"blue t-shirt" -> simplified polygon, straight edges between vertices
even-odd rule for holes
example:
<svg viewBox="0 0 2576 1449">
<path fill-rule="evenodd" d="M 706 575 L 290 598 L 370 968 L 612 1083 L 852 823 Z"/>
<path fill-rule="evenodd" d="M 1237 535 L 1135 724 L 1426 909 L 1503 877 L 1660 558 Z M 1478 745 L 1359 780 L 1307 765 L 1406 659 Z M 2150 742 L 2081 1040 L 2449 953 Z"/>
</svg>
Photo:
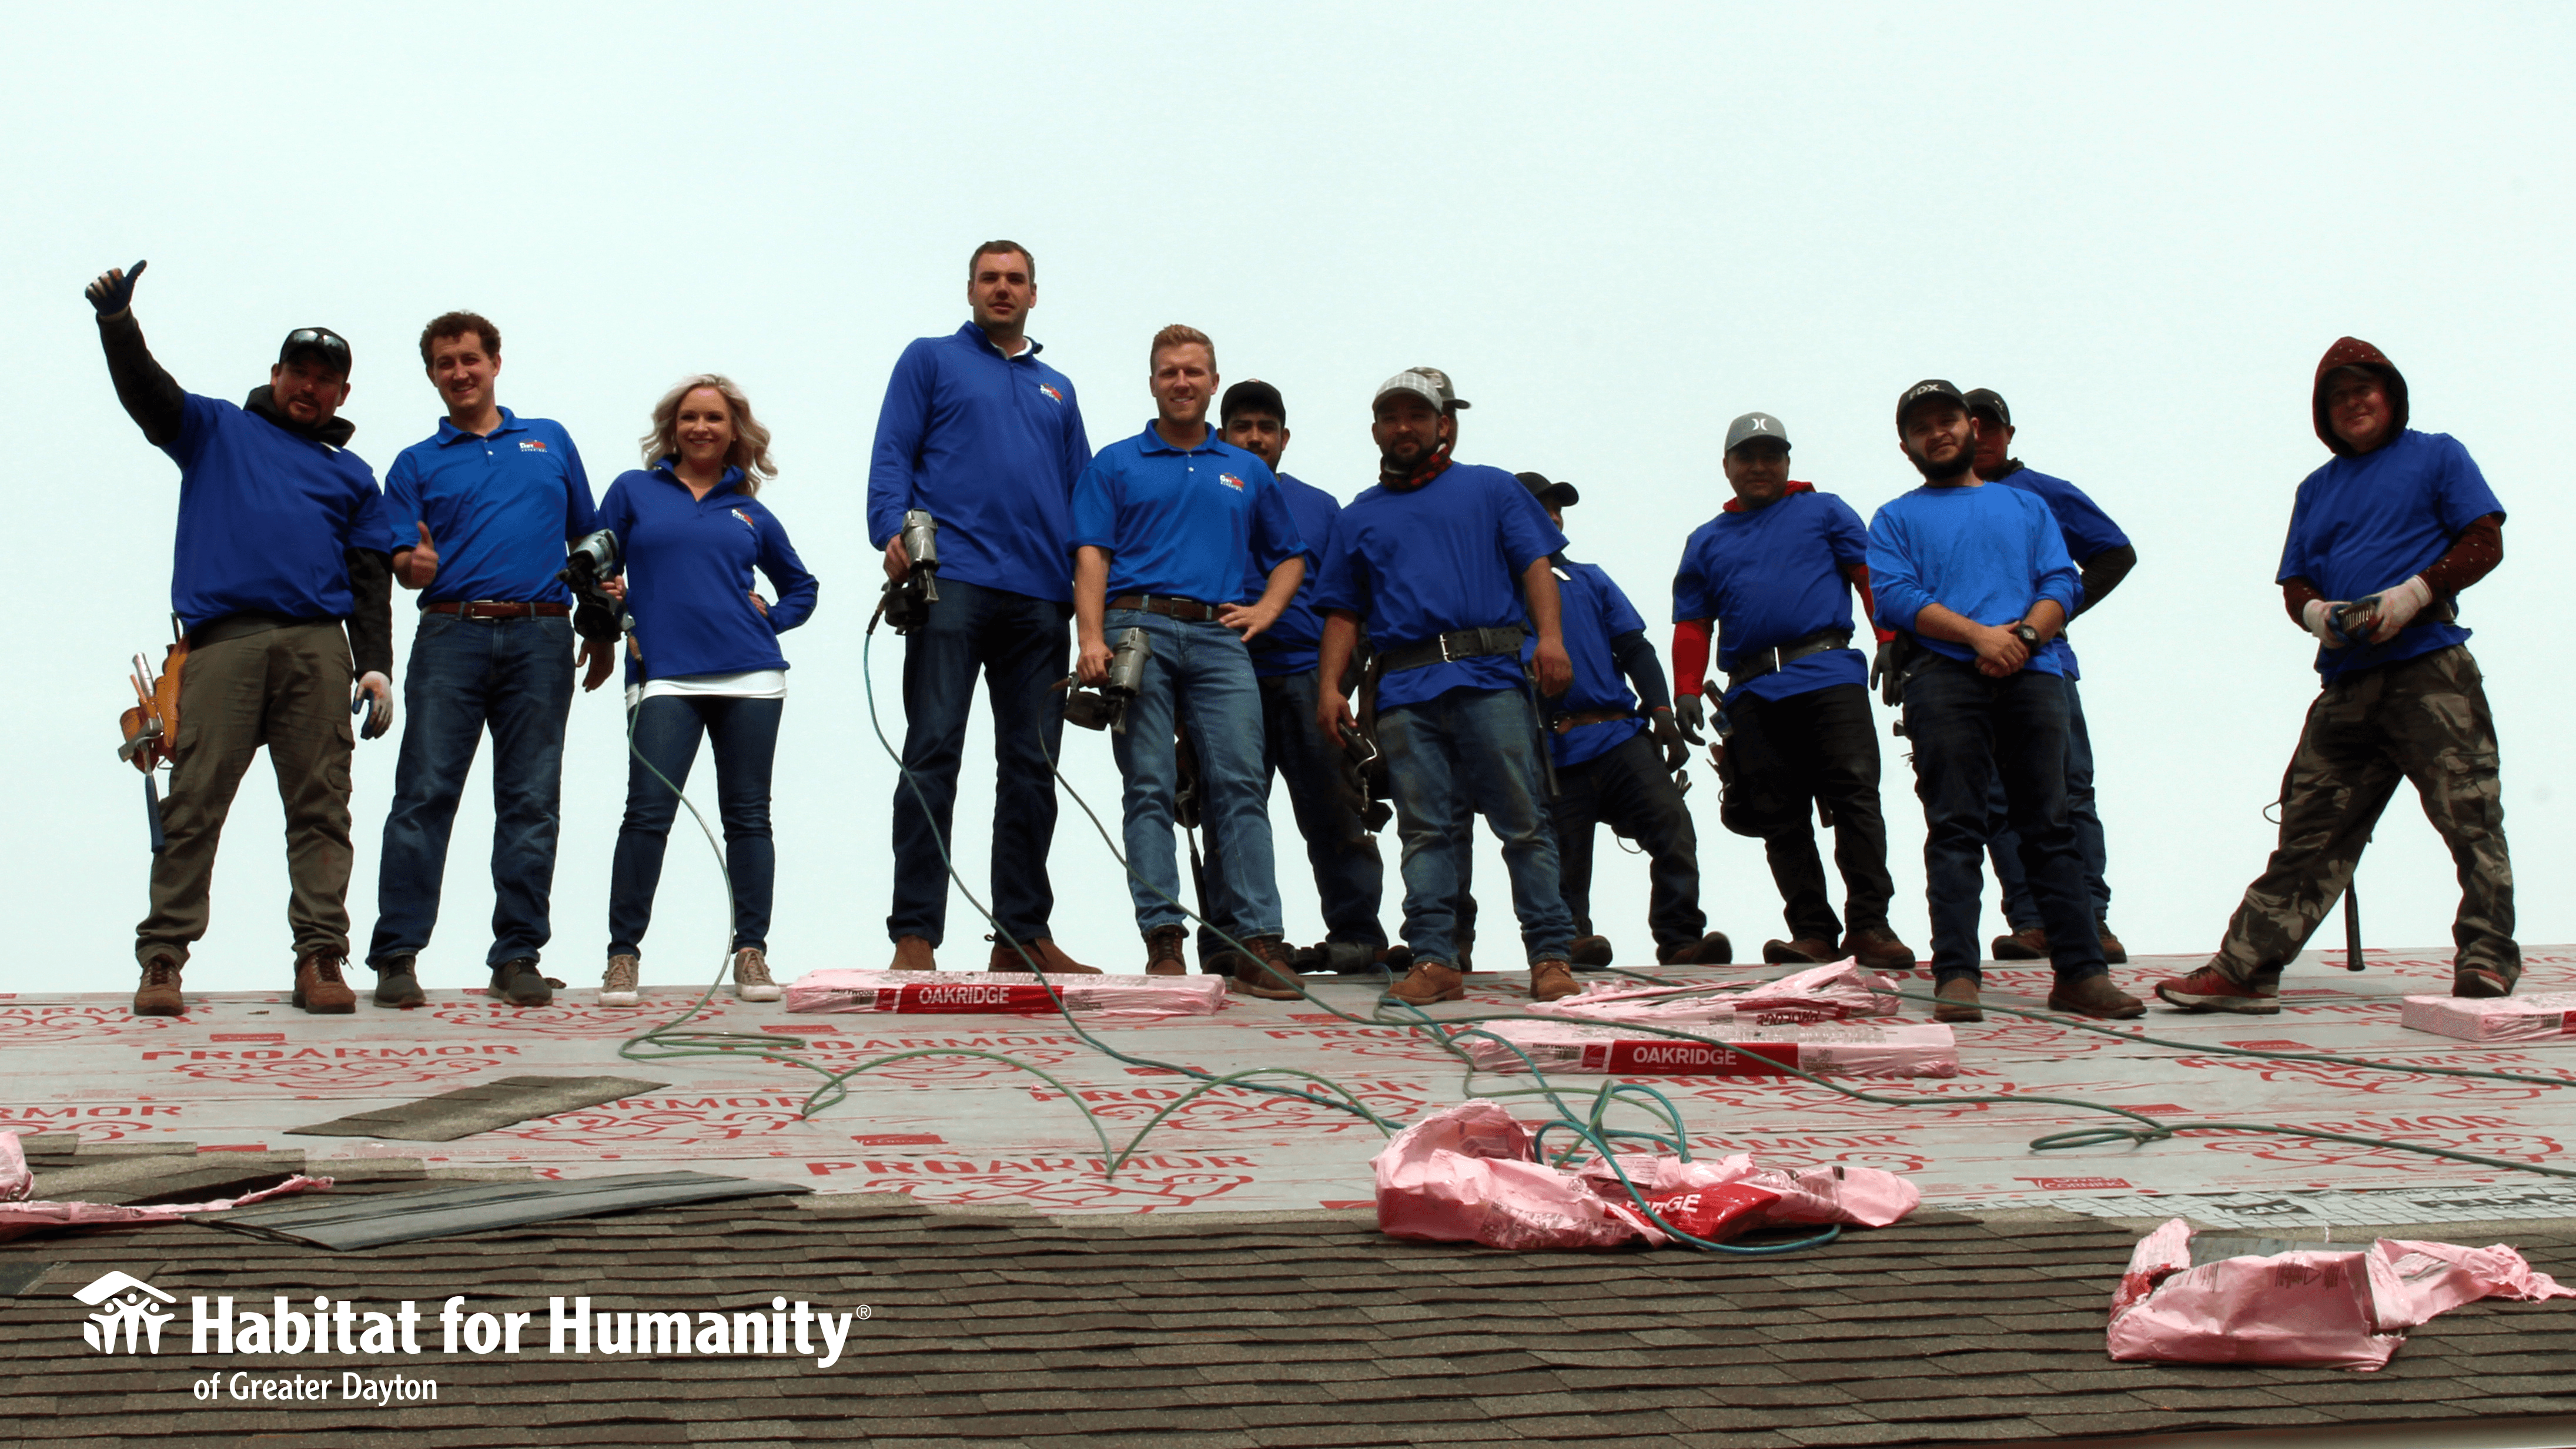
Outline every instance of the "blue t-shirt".
<svg viewBox="0 0 2576 1449">
<path fill-rule="evenodd" d="M 1467 629 L 1528 626 L 1519 587 L 1523 570 L 1563 548 L 1566 540 L 1517 477 L 1499 468 L 1454 463 L 1424 486 L 1400 492 L 1373 485 L 1336 516 L 1324 554 L 1314 607 L 1356 613 L 1380 651 L 1434 639 L 1442 633 Z M 1381 681 L 1377 702 L 1381 709 L 1422 702 L 1459 687 L 1489 690 L 1519 687 L 1522 678 L 1519 658 L 1500 654 L 1388 672 Z"/>
<path fill-rule="evenodd" d="M 1315 557 L 1324 546 L 1342 505 L 1330 494 L 1290 475 L 1276 474 L 1279 491 L 1309 552 L 1309 568 L 1298 590 L 1272 626 L 1250 641 L 1257 678 L 1302 673 L 1317 668 L 1323 619 L 1313 603 L 1320 569 Z M 1238 598 L 1242 603 L 1258 599 L 1268 588 L 1268 573 L 1256 567 L 1246 572 Z"/>
<path fill-rule="evenodd" d="M 1691 533 L 1673 584 L 1673 622 L 1715 619 L 1719 625 L 1717 665 L 1721 675 L 1738 667 L 1746 657 L 1827 629 L 1853 630 L 1850 585 L 1840 570 L 1868 563 L 1869 539 L 1856 513 L 1839 497 L 1794 482 L 1790 493 L 1760 509 L 1726 511 Z M 1834 685 L 1866 683 L 1867 664 L 1859 649 L 1839 649 L 1812 654 L 1725 692 L 1727 702 L 1746 692 L 1765 700 L 1784 699 Z"/>
<path fill-rule="evenodd" d="M 2303 576 L 2331 601 L 2349 601 L 2399 585 L 2440 559 L 2472 521 L 2504 511 L 2464 446 L 2449 435 L 2409 430 L 2367 455 L 2333 458 L 2299 485 L 2277 581 Z M 2319 649 L 2315 667 L 2328 682 L 2367 669 L 2416 657 L 2469 639 L 2469 629 L 2434 620 L 2429 610 L 2383 645 Z"/>
<path fill-rule="evenodd" d="M 2068 481 L 2022 465 L 2000 479 L 1989 480 L 2039 496 L 2054 516 L 2071 559 L 2079 566 L 2109 549 L 2131 546 L 2131 540 L 2088 495 Z M 2062 632 L 2052 641 L 2051 650 L 2059 656 L 2065 678 L 2080 679 L 2080 671 L 2067 634 Z M 2078 603 L 2081 607 L 2083 598 L 2079 574 Z"/>
<path fill-rule="evenodd" d="M 1550 570 L 1558 581 L 1562 635 L 1572 666 L 1573 681 L 1563 697 L 1546 701 L 1548 711 L 1570 715 L 1608 709 L 1636 709 L 1640 701 L 1619 671 L 1611 645 L 1616 638 L 1644 631 L 1645 623 L 1627 597 L 1601 567 L 1558 559 Z M 1598 757 L 1648 728 L 1642 717 L 1583 724 L 1561 734 L 1549 731 L 1551 753 L 1557 766 L 1571 767 Z M 1535 655 L 1535 635 L 1523 648 L 1524 665 Z"/>
<path fill-rule="evenodd" d="M 1179 597 L 1214 604 L 1230 603 L 1248 569 L 1262 576 L 1307 550 L 1273 475 L 1255 455 L 1220 440 L 1212 427 L 1197 448 L 1183 449 L 1169 443 L 1150 422 L 1141 434 L 1109 444 L 1097 453 L 1073 486 L 1071 548 L 1096 547 L 1110 551 L 1107 597 L 1137 594 Z"/>
<path fill-rule="evenodd" d="M 2078 576 L 2055 520 L 2036 494 L 1990 484 L 1920 486 L 1881 506 L 1870 524 L 1868 560 L 1877 618 L 1883 626 L 1908 631 L 1918 646 L 1965 663 L 1976 657 L 1968 646 L 1923 636 L 1912 627 L 1921 610 L 1936 602 L 1980 625 L 2006 626 L 2022 620 L 2036 601 L 2046 598 L 2071 611 Z M 2064 671 L 2054 651 L 2043 649 L 2030 659 L 2028 668 L 2053 675 Z"/>
<path fill-rule="evenodd" d="M 372 470 L 356 454 L 300 435 L 227 402 L 190 393 L 185 399 L 179 434 L 163 447 L 181 470 L 171 595 L 172 607 L 188 629 L 235 613 L 256 612 L 303 620 L 347 619 L 355 609 L 345 552 L 355 547 L 390 553 L 396 544 Z"/>
<path fill-rule="evenodd" d="M 818 582 L 801 564 L 781 524 L 763 504 L 736 491 L 742 473 L 732 468 L 704 499 L 695 499 L 673 473 L 668 457 L 649 470 L 628 471 L 615 480 L 598 507 L 598 525 L 616 530 L 625 548 L 628 612 L 633 616 L 640 666 L 629 678 L 660 679 L 787 667 L 776 636 L 805 622 L 816 605 Z M 769 578 L 778 596 L 765 615 L 751 601 L 754 567 Z"/>
<path fill-rule="evenodd" d="M 435 434 L 400 453 L 385 478 L 386 508 L 400 548 L 417 546 L 417 523 L 427 523 L 438 558 L 438 573 L 422 593 L 421 604 L 450 601 L 572 602 L 571 591 L 554 577 L 564 567 L 565 545 L 596 530 L 594 501 L 577 449 L 562 427 L 551 420 L 520 418 L 504 407 L 501 424 L 488 437 L 475 437 L 443 417 Z"/>
<path fill-rule="evenodd" d="M 917 339 L 896 363 L 879 416 L 869 475 L 868 524 L 871 542 L 879 551 L 900 532 L 906 509 L 925 508 L 936 517 L 941 576 L 1061 603 L 1070 601 L 1069 502 L 1071 487 L 1091 457 L 1072 383 L 1040 360 L 1036 343 L 1007 360 L 971 321 L 949 336 Z"/>
</svg>

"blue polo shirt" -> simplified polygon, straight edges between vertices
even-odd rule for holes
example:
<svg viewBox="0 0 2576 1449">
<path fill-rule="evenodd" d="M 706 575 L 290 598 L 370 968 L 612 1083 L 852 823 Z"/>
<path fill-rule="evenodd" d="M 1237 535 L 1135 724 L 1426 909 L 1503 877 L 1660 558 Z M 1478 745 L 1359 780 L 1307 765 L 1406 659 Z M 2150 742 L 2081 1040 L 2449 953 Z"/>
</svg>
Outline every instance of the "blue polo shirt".
<svg viewBox="0 0 2576 1449">
<path fill-rule="evenodd" d="M 2299 485 L 2277 581 L 2303 576 L 2331 601 L 2352 600 L 2399 585 L 2440 559 L 2472 521 L 2504 511 L 2465 447 L 2452 436 L 2408 430 L 2368 455 L 2332 458 Z M 2469 639 L 2471 631 L 2456 624 L 2434 621 L 2428 612 L 2383 645 L 2319 649 L 2314 667 L 2329 682 L 2370 668 L 2414 658 Z"/>
<path fill-rule="evenodd" d="M 2046 504 L 2057 522 L 2070 557 L 2079 566 L 2109 549 L 2130 546 L 2131 540 L 2099 506 L 2071 482 L 2019 465 L 2004 477 L 1991 481 L 2034 494 Z M 2052 640 L 2052 649 L 2060 658 L 2063 674 L 2070 679 L 2080 679 L 2077 661 L 2066 633 Z M 2079 576 L 2078 601 L 2083 598 Z"/>
<path fill-rule="evenodd" d="M 731 467 L 704 499 L 695 499 L 672 472 L 667 457 L 650 469 L 625 472 L 615 480 L 598 507 L 598 523 L 617 532 L 625 547 L 628 611 L 633 617 L 641 670 L 629 676 L 646 680 L 788 667 L 776 636 L 805 622 L 816 605 L 818 582 L 801 564 L 783 527 L 767 507 L 737 490 L 742 474 Z M 755 567 L 773 584 L 777 599 L 764 615 L 751 601 Z"/>
<path fill-rule="evenodd" d="M 1792 482 L 1782 498 L 1758 510 L 1733 505 L 1689 535 L 1673 585 L 1673 622 L 1715 619 L 1719 625 L 1717 666 L 1722 674 L 1740 666 L 1747 656 L 1828 629 L 1853 630 L 1850 586 L 1841 569 L 1869 563 L 1869 537 L 1856 513 L 1839 496 L 1815 491 L 1810 484 Z M 1814 653 L 1724 693 L 1725 702 L 1747 693 L 1763 700 L 1779 700 L 1837 685 L 1866 683 L 1868 665 L 1858 648 Z"/>
<path fill-rule="evenodd" d="M 163 447 L 181 470 L 171 595 L 172 607 L 188 629 L 236 613 L 257 612 L 304 620 L 345 619 L 355 611 L 345 552 L 354 547 L 389 552 L 396 543 L 371 468 L 354 453 L 299 435 L 227 402 L 190 393 L 185 399 L 179 434 Z"/>
<path fill-rule="evenodd" d="M 1106 593 L 1111 598 L 1132 594 L 1172 596 L 1214 604 L 1231 602 L 1248 569 L 1264 577 L 1286 560 L 1309 552 L 1274 478 L 1257 456 L 1220 440 L 1211 426 L 1198 446 L 1185 449 L 1168 442 L 1151 422 L 1140 434 L 1103 447 L 1074 483 L 1071 548 L 1092 546 L 1111 551 Z"/>
<path fill-rule="evenodd" d="M 1881 507 L 1870 524 L 1868 562 L 1877 618 L 1885 627 L 1907 630 L 1919 647 L 1967 663 L 1976 657 L 1967 646 L 1924 636 L 1911 627 L 1922 609 L 1936 602 L 1980 625 L 2003 626 L 2017 622 L 2043 597 L 2071 610 L 2078 575 L 2054 518 L 2036 494 L 1992 484 L 1975 483 L 1948 487 L 1919 486 Z M 2030 670 L 2063 675 L 2056 652 L 2043 649 L 2028 662 Z"/>
<path fill-rule="evenodd" d="M 1570 562 L 1559 557 L 1550 568 L 1559 586 L 1561 629 L 1574 676 L 1564 697 L 1545 701 L 1549 711 L 1571 715 L 1606 709 L 1636 709 L 1640 701 L 1620 673 L 1611 645 L 1620 636 L 1645 630 L 1645 623 L 1624 593 L 1599 566 Z M 1567 768 L 1603 755 L 1648 728 L 1643 716 L 1578 726 L 1564 733 L 1548 732 L 1553 762 Z M 1535 636 L 1523 648 L 1524 665 L 1535 655 Z"/>
<path fill-rule="evenodd" d="M 1424 486 L 1401 492 L 1374 485 L 1336 516 L 1324 554 L 1315 608 L 1356 613 L 1380 651 L 1434 639 L 1442 633 L 1473 628 L 1528 627 L 1519 585 L 1524 569 L 1564 548 L 1565 540 L 1527 488 L 1512 474 L 1498 468 L 1454 463 Z M 1377 701 L 1381 710 L 1430 700 L 1456 687 L 1489 690 L 1520 687 L 1521 660 L 1500 654 L 1386 673 Z"/>
<path fill-rule="evenodd" d="M 869 475 L 868 524 L 871 543 L 880 551 L 900 531 L 906 509 L 927 508 L 937 519 L 941 576 L 1034 597 L 1069 603 L 1069 502 L 1072 485 L 1091 458 L 1072 383 L 1039 359 L 1037 343 L 1006 359 L 971 321 L 952 334 L 915 340 L 896 363 L 879 415 Z"/>
<path fill-rule="evenodd" d="M 1251 643 L 1256 677 L 1274 677 L 1307 672 L 1317 667 L 1323 619 L 1313 603 L 1320 569 L 1316 557 L 1330 536 L 1332 523 L 1341 511 L 1341 503 L 1329 493 L 1283 473 L 1275 478 L 1299 535 L 1309 550 L 1308 573 L 1278 619 Z M 1246 572 L 1238 599 L 1244 603 L 1258 599 L 1268 588 L 1268 573 L 1256 567 Z"/>
<path fill-rule="evenodd" d="M 420 603 L 473 600 L 572 603 L 571 591 L 554 577 L 564 567 L 565 545 L 596 529 L 594 501 L 577 449 L 563 427 L 547 419 L 523 419 L 503 407 L 500 427 L 479 438 L 442 417 L 435 434 L 401 452 L 385 476 L 386 507 L 400 548 L 417 546 L 417 523 L 427 523 L 438 558 L 438 570 Z"/>
</svg>

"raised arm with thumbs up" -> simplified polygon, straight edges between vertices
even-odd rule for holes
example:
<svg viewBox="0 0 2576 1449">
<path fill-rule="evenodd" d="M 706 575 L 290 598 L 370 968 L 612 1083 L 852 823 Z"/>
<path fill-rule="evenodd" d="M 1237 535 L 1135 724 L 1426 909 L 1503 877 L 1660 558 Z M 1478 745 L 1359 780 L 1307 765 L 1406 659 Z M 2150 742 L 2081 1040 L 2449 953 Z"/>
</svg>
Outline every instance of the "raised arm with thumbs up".
<svg viewBox="0 0 2576 1449">
<path fill-rule="evenodd" d="M 391 557 L 395 577 L 408 589 L 419 590 L 429 585 L 437 575 L 439 559 L 429 528 L 425 521 L 415 521 L 419 539 L 415 545 L 399 549 Z"/>
</svg>

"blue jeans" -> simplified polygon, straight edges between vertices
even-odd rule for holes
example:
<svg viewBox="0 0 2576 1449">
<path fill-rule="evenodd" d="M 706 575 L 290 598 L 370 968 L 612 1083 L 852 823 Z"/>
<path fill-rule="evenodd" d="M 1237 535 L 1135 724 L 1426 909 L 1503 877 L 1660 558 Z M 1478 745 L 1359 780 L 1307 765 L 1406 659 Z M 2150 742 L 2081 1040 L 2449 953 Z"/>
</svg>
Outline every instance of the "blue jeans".
<svg viewBox="0 0 2576 1449">
<path fill-rule="evenodd" d="M 926 624 L 906 639 L 903 691 L 907 728 L 892 810 L 893 904 L 887 922 L 889 937 L 918 936 L 937 946 L 943 939 L 949 886 L 940 843 L 949 841 L 959 773 L 977 676 L 983 674 L 992 715 L 996 770 L 989 905 L 1001 927 L 1022 942 L 1049 937 L 1053 895 L 1046 865 L 1059 810 L 1050 761 L 1061 749 L 1063 696 L 1050 687 L 1068 673 L 1069 605 L 943 578 Z"/>
<path fill-rule="evenodd" d="M 1174 838 L 1174 799 L 1179 784 L 1174 739 L 1176 721 L 1187 729 L 1198 760 L 1201 822 L 1212 844 L 1208 866 L 1210 899 L 1200 904 L 1201 913 L 1238 940 L 1282 934 L 1262 742 L 1261 699 L 1247 649 L 1233 631 L 1215 622 L 1185 622 L 1140 610 L 1108 609 L 1104 631 L 1113 642 L 1129 628 L 1144 628 L 1153 647 L 1136 696 L 1126 710 L 1126 732 L 1110 737 L 1123 782 L 1123 842 L 1131 870 L 1129 887 L 1140 932 L 1184 924 Z"/>
<path fill-rule="evenodd" d="M 568 618 L 469 620 L 450 614 L 423 614 L 405 671 L 405 715 L 393 802 L 383 828 L 378 892 L 379 914 L 366 960 L 378 968 L 426 949 L 436 924 L 453 821 L 480 740 L 487 728 L 493 740 L 492 767 L 495 826 L 490 866 L 495 896 L 488 964 L 539 956 L 551 935 L 549 908 L 560 821 L 561 760 L 574 681 L 573 634 Z"/>
<path fill-rule="evenodd" d="M 1375 838 L 1345 800 L 1339 779 L 1340 751 L 1314 725 L 1319 683 L 1316 670 L 1259 677 L 1264 775 L 1261 794 L 1267 798 L 1271 774 L 1283 777 L 1313 875 L 1328 942 L 1349 942 L 1382 949 L 1388 941 L 1379 917 L 1385 872 Z M 1204 927 L 1198 935 L 1202 964 L 1227 948 Z M 1215 872 L 1221 849 L 1210 835 L 1208 868 Z"/>
<path fill-rule="evenodd" d="M 2107 852 L 2104 830 L 2096 806 L 2093 755 L 2076 680 L 2064 680 L 2068 716 L 2067 789 L 2068 811 L 2096 925 L 2106 922 L 2111 892 L 2106 880 Z M 2009 824 L 2007 805 L 1999 780 L 1989 800 L 1994 833 L 1990 836 L 1990 852 L 2008 927 L 2016 932 L 2041 926 L 2042 918 L 2019 860 L 2018 841 Z"/>
<path fill-rule="evenodd" d="M 608 955 L 641 955 L 669 835 L 680 805 L 671 785 L 685 788 L 702 734 L 710 741 L 717 777 L 717 811 L 723 831 L 734 918 L 732 949 L 766 948 L 775 877 L 775 855 L 770 818 L 772 767 L 784 700 L 675 695 L 645 699 L 633 714 L 627 806 L 618 836 L 611 876 Z M 645 767 L 645 760 L 670 779 L 668 786 Z"/>
<path fill-rule="evenodd" d="M 1378 741 L 1386 753 L 1401 845 L 1400 870 L 1406 887 L 1404 937 L 1415 961 L 1456 965 L 1457 902 L 1468 886 L 1473 817 L 1481 813 L 1500 842 L 1529 962 L 1564 958 L 1571 945 L 1574 925 L 1560 893 L 1558 849 L 1545 806 L 1538 721 L 1529 697 L 1518 689 L 1480 690 L 1459 687 L 1428 701 L 1382 710 L 1377 721 Z"/>
<path fill-rule="evenodd" d="M 2068 712 L 2062 678 L 2028 668 L 1996 680 L 1945 656 L 1914 674 L 1905 686 L 1904 715 L 1927 826 L 1925 854 L 1935 980 L 1980 979 L 1979 923 L 1990 795 L 2000 783 L 2026 877 L 2039 905 L 2060 984 L 2107 972 L 2075 849 L 2066 800 Z"/>
</svg>

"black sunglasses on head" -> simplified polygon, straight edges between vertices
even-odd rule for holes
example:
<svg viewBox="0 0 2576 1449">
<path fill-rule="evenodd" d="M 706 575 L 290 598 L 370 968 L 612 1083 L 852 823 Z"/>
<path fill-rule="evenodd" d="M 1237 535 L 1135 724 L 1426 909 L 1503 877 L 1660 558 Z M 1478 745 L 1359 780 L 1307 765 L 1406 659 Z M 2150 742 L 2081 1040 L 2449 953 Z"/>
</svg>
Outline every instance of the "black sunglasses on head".
<svg viewBox="0 0 2576 1449">
<path fill-rule="evenodd" d="M 344 338 L 327 328 L 317 327 L 297 328 L 289 334 L 282 345 L 279 359 L 281 363 L 288 361 L 295 352 L 304 348 L 316 348 L 338 362 L 345 372 L 350 361 L 351 350 Z"/>
</svg>

